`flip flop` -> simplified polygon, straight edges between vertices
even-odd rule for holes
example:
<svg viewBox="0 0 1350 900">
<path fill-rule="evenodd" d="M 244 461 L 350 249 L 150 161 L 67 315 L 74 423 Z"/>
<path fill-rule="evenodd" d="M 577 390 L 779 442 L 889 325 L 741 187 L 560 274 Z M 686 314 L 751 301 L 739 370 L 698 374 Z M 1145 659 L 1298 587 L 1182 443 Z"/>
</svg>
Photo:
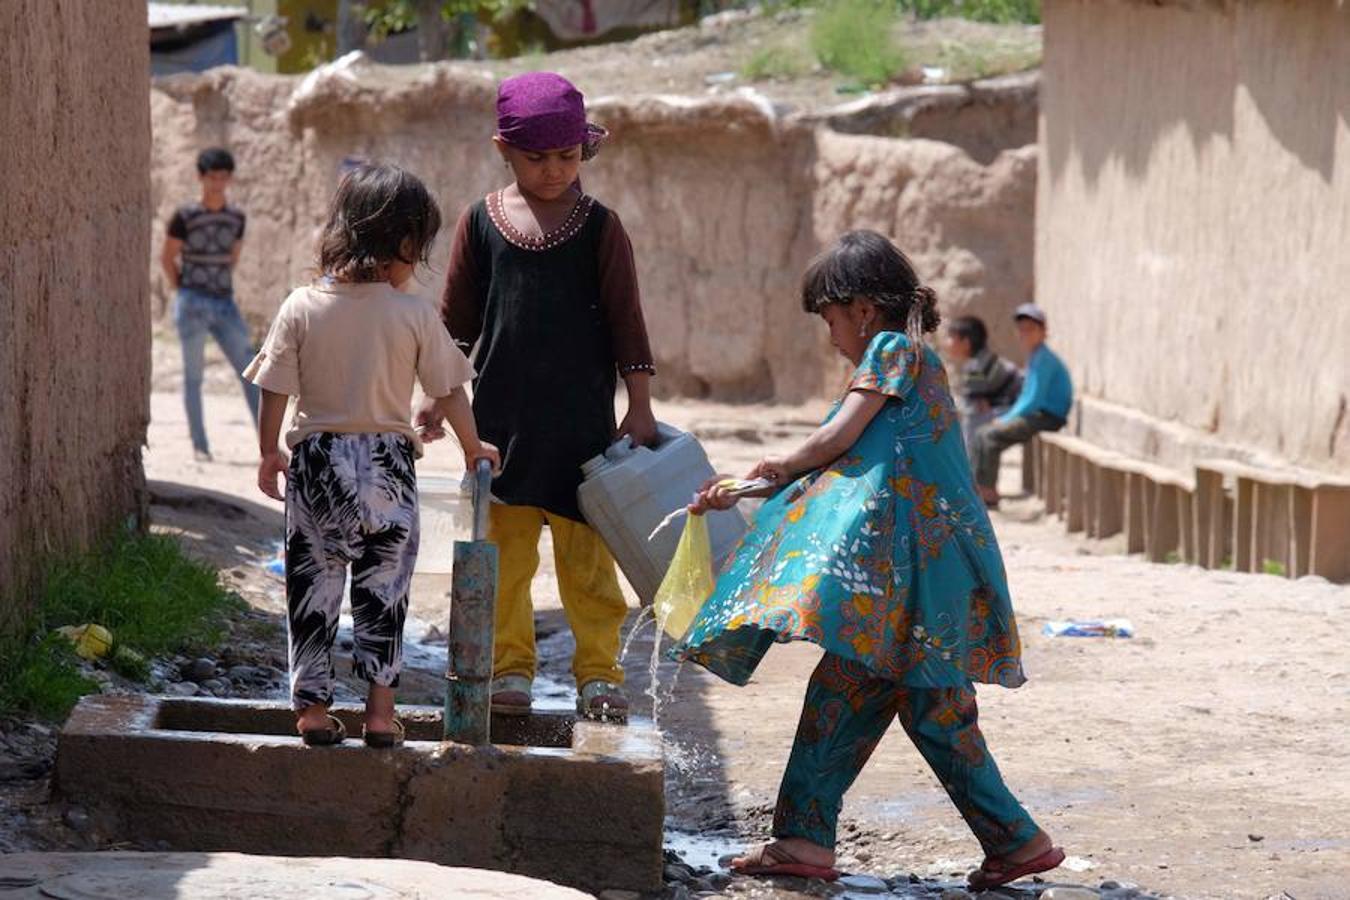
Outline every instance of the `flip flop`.
<svg viewBox="0 0 1350 900">
<path fill-rule="evenodd" d="M 386 732 L 382 731 L 374 732 L 366 730 L 363 725 L 363 741 L 367 747 L 378 749 L 387 749 L 401 746 L 405 739 L 405 729 L 401 720 L 393 719 L 394 730 Z"/>
<path fill-rule="evenodd" d="M 331 714 L 327 717 L 331 727 L 301 731 L 302 742 L 308 746 L 333 746 L 341 743 L 347 738 L 347 732 L 342 722 Z"/>
<path fill-rule="evenodd" d="M 804 878 L 818 878 L 828 882 L 835 881 L 841 877 L 840 871 L 831 867 L 815 866 L 801 862 L 773 842 L 753 849 L 746 854 L 746 864 L 741 866 L 732 866 L 731 870 L 738 874 L 753 876 L 792 876 Z"/>
<path fill-rule="evenodd" d="M 1007 862 L 1000 859 L 986 859 L 979 868 L 968 877 L 969 886 L 978 890 L 985 890 L 1004 885 L 1023 877 L 1049 871 L 1061 865 L 1065 859 L 1065 853 L 1061 848 L 1053 847 L 1042 854 L 1019 864 L 1007 864 L 1008 868 L 998 868 L 999 864 Z"/>
</svg>

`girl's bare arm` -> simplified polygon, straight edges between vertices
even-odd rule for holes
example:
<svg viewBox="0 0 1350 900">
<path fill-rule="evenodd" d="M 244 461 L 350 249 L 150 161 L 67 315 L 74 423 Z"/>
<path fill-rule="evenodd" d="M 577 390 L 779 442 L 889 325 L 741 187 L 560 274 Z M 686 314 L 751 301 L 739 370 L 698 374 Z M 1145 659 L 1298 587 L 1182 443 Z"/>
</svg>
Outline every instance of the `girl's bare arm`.
<svg viewBox="0 0 1350 900">
<path fill-rule="evenodd" d="M 764 496 L 773 493 L 797 475 L 820 468 L 835 460 L 854 445 L 875 416 L 885 405 L 887 397 L 876 392 L 856 390 L 848 394 L 839 411 L 831 421 L 820 427 L 794 452 L 784 457 L 765 457 L 748 473 L 747 478 L 765 478 L 774 482 L 776 487 L 737 496 L 716 484 L 717 478 L 705 485 L 689 509 L 698 514 L 708 509 L 728 509 L 743 496 Z"/>
</svg>

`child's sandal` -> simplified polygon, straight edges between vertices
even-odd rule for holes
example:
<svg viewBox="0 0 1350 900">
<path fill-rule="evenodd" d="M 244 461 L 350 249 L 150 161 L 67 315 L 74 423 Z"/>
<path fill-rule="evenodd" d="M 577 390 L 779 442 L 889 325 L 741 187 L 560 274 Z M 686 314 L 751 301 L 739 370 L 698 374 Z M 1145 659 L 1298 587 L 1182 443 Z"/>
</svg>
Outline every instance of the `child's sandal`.
<svg viewBox="0 0 1350 900">
<path fill-rule="evenodd" d="M 347 732 L 343 723 L 333 715 L 328 714 L 329 727 L 302 731 L 301 736 L 303 743 L 308 746 L 332 746 L 340 744 L 347 738 Z"/>
<path fill-rule="evenodd" d="M 577 700 L 577 711 L 583 717 L 595 721 L 621 723 L 626 723 L 629 715 L 629 702 L 620 685 L 599 678 L 588 682 L 581 687 Z"/>
<path fill-rule="evenodd" d="M 378 749 L 388 749 L 400 746 L 405 742 L 405 730 L 401 720 L 393 719 L 393 731 L 383 732 L 374 732 L 367 730 L 363 725 L 363 741 L 367 747 Z"/>
</svg>

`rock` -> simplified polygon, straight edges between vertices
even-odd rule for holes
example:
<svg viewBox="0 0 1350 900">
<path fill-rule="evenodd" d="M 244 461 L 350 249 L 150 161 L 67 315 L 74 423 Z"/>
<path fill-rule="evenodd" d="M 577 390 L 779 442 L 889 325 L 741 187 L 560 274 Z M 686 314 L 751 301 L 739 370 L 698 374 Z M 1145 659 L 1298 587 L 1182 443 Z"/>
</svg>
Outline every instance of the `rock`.
<svg viewBox="0 0 1350 900">
<path fill-rule="evenodd" d="M 199 688 L 216 696 L 222 696 L 228 689 L 228 683 L 219 679 L 212 678 L 201 682 Z"/>
<path fill-rule="evenodd" d="M 854 855 L 856 860 L 861 863 L 870 863 L 872 859 L 872 854 L 866 850 L 859 850 Z"/>
<path fill-rule="evenodd" d="M 672 882 L 687 883 L 693 881 L 695 877 L 692 869 L 681 863 L 668 863 L 663 869 L 664 879 L 667 883 Z"/>
<path fill-rule="evenodd" d="M 700 892 L 714 892 L 718 889 L 714 885 L 709 877 L 701 877 L 694 880 L 691 886 L 696 890 Z"/>
<path fill-rule="evenodd" d="M 68 826 L 81 835 L 86 835 L 93 829 L 93 824 L 88 812 L 79 807 L 72 806 L 65 811 L 63 819 Z"/>
<path fill-rule="evenodd" d="M 865 894 L 876 894 L 885 893 L 891 889 L 885 880 L 870 875 L 856 874 L 854 875 L 846 875 L 839 879 L 838 884 L 850 891 Z"/>
<path fill-rule="evenodd" d="M 208 658 L 199 658 L 192 661 L 183 673 L 185 679 L 199 684 L 214 677 L 216 673 L 216 662 Z"/>
<path fill-rule="evenodd" d="M 949 888 L 942 891 L 940 896 L 940 900 L 973 900 L 972 894 L 962 889 L 956 888 Z"/>
<path fill-rule="evenodd" d="M 1249 834 L 1248 837 L 1249 841 L 1254 842 L 1260 842 L 1264 840 L 1264 835 L 1256 834 Z"/>
<path fill-rule="evenodd" d="M 1048 889 L 1041 894 L 1040 900 L 1099 900 L 1100 896 L 1097 891 L 1085 888 L 1056 886 Z"/>
<path fill-rule="evenodd" d="M 197 695 L 200 691 L 199 686 L 189 681 L 170 684 L 167 688 L 167 691 L 170 695 L 188 697 Z"/>
<path fill-rule="evenodd" d="M 615 889 L 607 889 L 598 894 L 598 900 L 642 900 L 641 895 L 637 892 Z"/>
<path fill-rule="evenodd" d="M 722 890 L 732 883 L 733 879 L 729 874 L 721 872 L 714 872 L 703 875 L 707 881 L 711 883 L 715 890 Z"/>
<path fill-rule="evenodd" d="M 237 665 L 230 668 L 227 673 L 227 677 L 232 681 L 241 682 L 248 682 L 259 678 L 260 672 L 256 667 L 245 665 Z"/>
<path fill-rule="evenodd" d="M 1102 881 L 1099 887 L 1101 891 L 1118 890 L 1122 888 L 1121 884 L 1113 880 Z"/>
<path fill-rule="evenodd" d="M 690 900 L 690 893 L 688 887 L 683 884 L 674 884 L 667 888 L 665 895 L 665 900 Z"/>
</svg>

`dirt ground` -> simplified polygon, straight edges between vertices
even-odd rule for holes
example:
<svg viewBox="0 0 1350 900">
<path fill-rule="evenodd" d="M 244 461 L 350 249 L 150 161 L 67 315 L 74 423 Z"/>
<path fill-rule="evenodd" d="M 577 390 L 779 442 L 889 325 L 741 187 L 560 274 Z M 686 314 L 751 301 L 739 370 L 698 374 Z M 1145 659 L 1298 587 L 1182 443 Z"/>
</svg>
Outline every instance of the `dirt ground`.
<svg viewBox="0 0 1350 900">
<path fill-rule="evenodd" d="M 1350 725 L 1349 589 L 1309 577 L 1298 581 L 1148 563 L 1066 534 L 1056 521 L 1043 521 L 1034 499 L 1008 502 L 996 518 L 1023 634 L 1030 684 L 1016 691 L 982 687 L 983 729 L 1010 784 L 1071 857 L 1056 879 L 1092 887 L 1109 880 L 1136 884 L 1151 892 L 1194 898 L 1350 897 L 1350 832 L 1340 814 L 1350 807 L 1350 769 L 1341 753 Z M 819 652 L 809 645 L 774 648 L 749 687 L 733 688 L 692 667 L 676 676 L 668 662 L 658 670 L 658 715 L 670 756 L 670 844 L 703 862 L 765 833 L 797 718 L 802 690 Z M 213 368 L 206 405 L 215 462 L 193 463 L 176 382 L 174 347 L 160 340 L 145 470 L 160 495 L 211 491 L 247 515 L 222 518 L 212 500 L 152 508 L 159 525 L 178 530 L 260 609 L 281 612 L 280 585 L 258 568 L 280 535 L 281 509 L 254 488 L 255 442 L 244 405 L 221 361 Z M 851 871 L 948 879 L 978 863 L 978 848 L 899 728 L 886 739 L 846 800 L 841 860 Z M 807 432 L 822 409 L 664 403 L 659 418 L 698 433 L 718 468 L 739 473 L 760 455 L 789 446 Z M 547 677 L 567 688 L 567 638 L 546 552 L 535 595 Z M 1050 618 L 1128 616 L 1137 630 L 1133 640 L 1069 639 L 1041 635 Z M 411 614 L 420 624 L 445 621 L 448 577 L 418 575 Z M 634 641 L 625 660 L 634 694 L 648 688 L 649 628 Z M 459 469 L 453 444 L 431 446 L 422 473 Z M 434 699 L 438 685 L 432 675 L 409 680 L 405 700 Z M 1004 480 L 1016 484 L 1015 459 L 1009 459 Z"/>
</svg>

